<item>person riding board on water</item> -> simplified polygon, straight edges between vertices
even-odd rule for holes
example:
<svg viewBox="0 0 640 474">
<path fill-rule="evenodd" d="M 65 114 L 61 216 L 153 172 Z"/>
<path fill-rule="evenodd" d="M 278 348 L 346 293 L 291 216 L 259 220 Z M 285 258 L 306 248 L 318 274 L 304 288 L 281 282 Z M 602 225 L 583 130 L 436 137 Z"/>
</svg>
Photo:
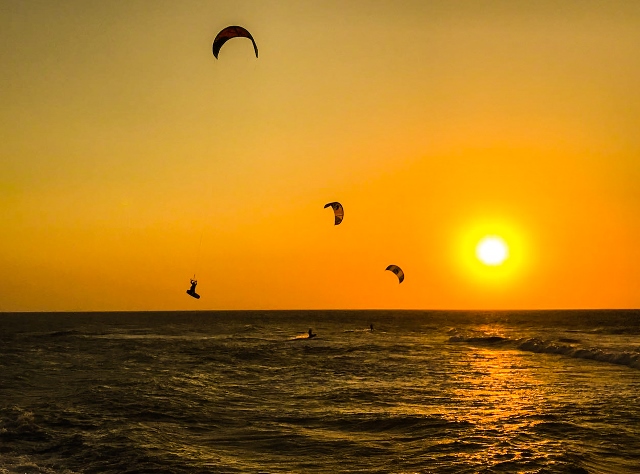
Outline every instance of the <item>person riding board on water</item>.
<svg viewBox="0 0 640 474">
<path fill-rule="evenodd" d="M 193 279 L 190 279 L 191 286 L 189 290 L 186 291 L 189 295 L 197 299 L 201 298 L 200 297 L 195 291 L 195 289 L 197 285 L 197 280 Z"/>
</svg>

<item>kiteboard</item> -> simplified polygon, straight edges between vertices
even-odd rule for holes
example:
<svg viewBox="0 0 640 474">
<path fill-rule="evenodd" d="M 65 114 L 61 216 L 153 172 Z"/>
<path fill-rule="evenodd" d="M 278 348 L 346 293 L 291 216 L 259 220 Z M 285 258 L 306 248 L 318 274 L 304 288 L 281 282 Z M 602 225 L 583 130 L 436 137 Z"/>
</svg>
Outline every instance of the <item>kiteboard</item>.
<svg viewBox="0 0 640 474">
<path fill-rule="evenodd" d="M 190 290 L 186 290 L 186 293 L 195 298 L 198 299 L 200 298 L 200 295 L 196 293 L 195 292 Z"/>
<path fill-rule="evenodd" d="M 309 337 L 310 336 L 306 333 L 304 334 L 300 334 L 292 337 L 287 340 L 292 341 L 299 341 L 308 340 L 317 336 L 317 334 L 313 334 L 313 336 Z"/>
</svg>

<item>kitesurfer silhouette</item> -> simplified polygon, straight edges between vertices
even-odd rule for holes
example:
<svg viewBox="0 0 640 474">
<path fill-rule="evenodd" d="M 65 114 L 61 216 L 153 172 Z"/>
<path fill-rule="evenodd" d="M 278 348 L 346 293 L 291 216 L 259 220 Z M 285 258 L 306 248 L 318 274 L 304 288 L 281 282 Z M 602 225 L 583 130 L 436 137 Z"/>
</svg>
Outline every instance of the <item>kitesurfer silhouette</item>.
<svg viewBox="0 0 640 474">
<path fill-rule="evenodd" d="M 311 327 L 310 329 L 309 327 L 308 336 L 310 338 L 312 338 L 316 336 L 315 332 L 314 334 Z"/>
<path fill-rule="evenodd" d="M 195 291 L 195 289 L 197 285 L 197 280 L 193 279 L 190 279 L 191 286 L 189 290 L 186 291 L 189 295 L 197 299 L 201 298 L 200 297 Z"/>
</svg>

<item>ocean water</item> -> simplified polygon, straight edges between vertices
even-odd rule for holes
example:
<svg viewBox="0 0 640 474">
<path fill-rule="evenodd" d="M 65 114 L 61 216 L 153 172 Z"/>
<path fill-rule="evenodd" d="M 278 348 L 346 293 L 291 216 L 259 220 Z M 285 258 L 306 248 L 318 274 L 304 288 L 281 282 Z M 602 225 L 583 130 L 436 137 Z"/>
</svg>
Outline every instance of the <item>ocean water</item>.
<svg viewBox="0 0 640 474">
<path fill-rule="evenodd" d="M 72 313 L 0 314 L 0 473 L 349 473 L 640 473 L 640 311 L 431 312 L 427 311 L 239 311 L 229 312 Z M 304 337 L 310 327 L 318 337 Z"/>
</svg>

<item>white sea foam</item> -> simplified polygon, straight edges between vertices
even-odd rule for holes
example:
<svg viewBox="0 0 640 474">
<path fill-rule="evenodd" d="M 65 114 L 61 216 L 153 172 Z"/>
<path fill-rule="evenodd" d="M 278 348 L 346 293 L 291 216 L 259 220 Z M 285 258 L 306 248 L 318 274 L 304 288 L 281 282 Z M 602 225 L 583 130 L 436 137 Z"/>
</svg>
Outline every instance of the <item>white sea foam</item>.
<svg viewBox="0 0 640 474">
<path fill-rule="evenodd" d="M 587 346 L 578 339 L 566 338 L 560 338 L 556 340 L 546 340 L 534 337 L 515 338 L 480 332 L 469 333 L 469 331 L 453 329 L 449 331 L 450 337 L 449 342 L 461 342 L 482 345 L 498 345 L 536 353 L 556 354 L 571 357 L 627 366 L 636 369 L 640 369 L 640 346 L 635 350 L 620 351 L 605 347 Z"/>
</svg>

